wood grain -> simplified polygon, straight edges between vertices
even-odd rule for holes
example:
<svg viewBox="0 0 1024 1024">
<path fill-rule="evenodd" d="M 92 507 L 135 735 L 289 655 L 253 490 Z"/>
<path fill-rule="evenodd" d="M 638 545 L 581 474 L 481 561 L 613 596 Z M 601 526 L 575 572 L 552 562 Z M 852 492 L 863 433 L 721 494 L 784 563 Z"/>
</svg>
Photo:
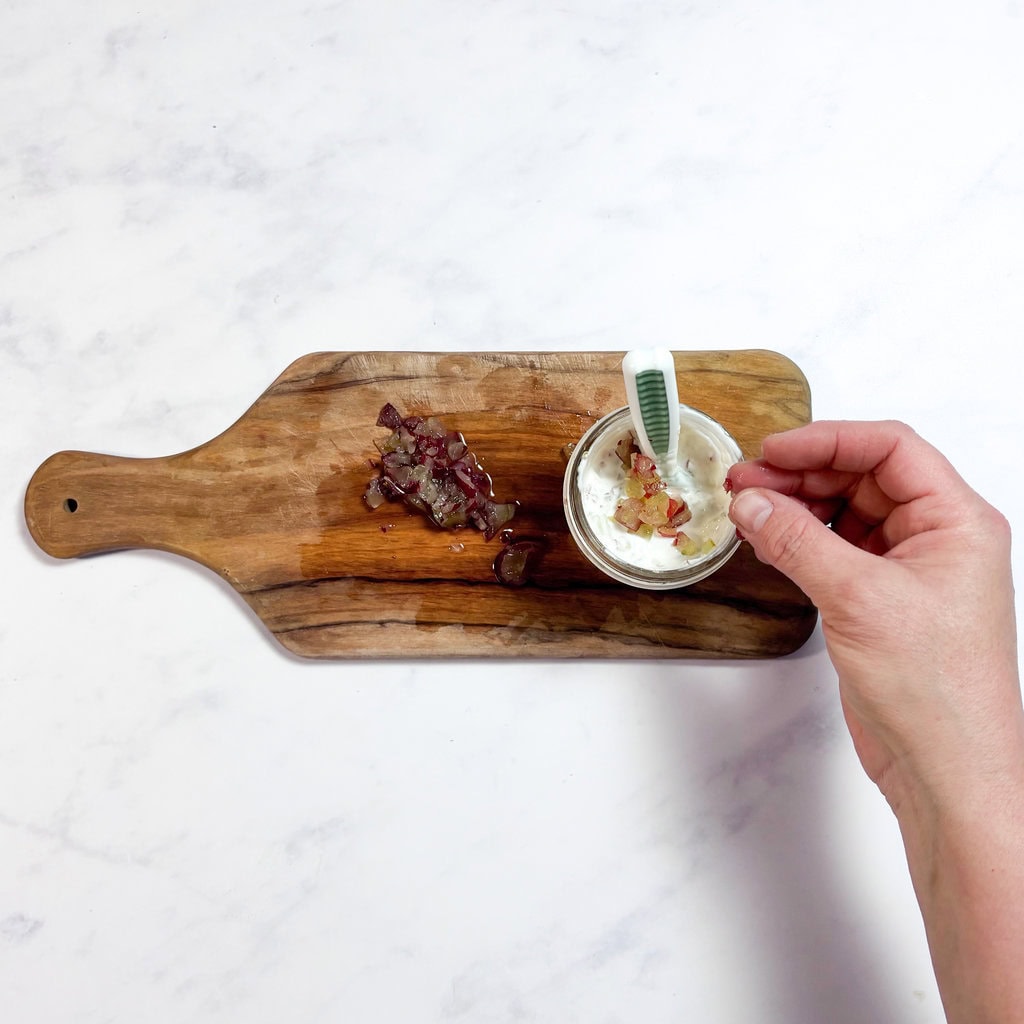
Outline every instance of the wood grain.
<svg viewBox="0 0 1024 1024">
<path fill-rule="evenodd" d="M 222 434 L 190 452 L 154 459 L 130 459 L 76 451 L 56 453 L 37 470 L 26 491 L 25 512 L 30 533 L 42 549 L 61 558 L 134 547 L 169 551 L 196 560 L 229 581 L 286 649 L 310 657 L 443 657 L 484 655 L 514 657 L 764 657 L 796 650 L 813 631 L 817 612 L 797 587 L 753 558 L 746 546 L 716 575 L 687 589 L 658 595 L 610 582 L 577 551 L 568 533 L 560 501 L 565 448 L 602 415 L 625 404 L 620 353 L 404 353 L 356 352 L 309 354 L 293 363 L 237 422 Z M 491 566 L 500 544 L 471 529 L 443 532 L 395 503 L 370 512 L 361 499 L 376 455 L 373 440 L 388 433 L 375 425 L 378 410 L 388 400 L 405 413 L 432 413 L 463 433 L 493 479 L 498 500 L 519 500 L 514 533 L 546 536 L 548 548 L 530 585 L 514 589 L 497 584 Z M 782 355 L 762 350 L 675 353 L 681 399 L 723 422 L 747 455 L 755 455 L 765 434 L 809 421 L 810 393 L 801 371 Z"/>
</svg>

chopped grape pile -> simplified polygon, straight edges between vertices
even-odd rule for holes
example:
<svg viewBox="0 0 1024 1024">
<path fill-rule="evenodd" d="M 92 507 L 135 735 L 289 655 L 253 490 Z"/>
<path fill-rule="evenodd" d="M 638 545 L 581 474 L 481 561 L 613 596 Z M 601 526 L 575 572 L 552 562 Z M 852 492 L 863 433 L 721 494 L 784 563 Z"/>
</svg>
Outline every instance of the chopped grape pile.
<svg viewBox="0 0 1024 1024">
<path fill-rule="evenodd" d="M 485 539 L 490 540 L 513 518 L 517 507 L 516 502 L 500 503 L 493 499 L 491 478 L 480 466 L 461 433 L 449 430 L 435 417 L 402 416 L 390 402 L 380 410 L 377 424 L 393 431 L 385 441 L 375 443 L 381 455 L 379 475 L 370 480 L 364 499 L 370 508 L 378 508 L 386 500 L 401 500 L 441 528 L 453 530 L 471 524 L 483 532 Z"/>
<path fill-rule="evenodd" d="M 654 461 L 638 449 L 635 438 L 631 435 L 619 441 L 615 452 L 626 470 L 623 496 L 618 500 L 613 519 L 628 531 L 649 538 L 658 535 L 671 538 L 683 555 L 690 556 L 701 552 L 701 546 L 681 529 L 693 515 L 684 500 L 675 498 L 668 493 Z"/>
</svg>

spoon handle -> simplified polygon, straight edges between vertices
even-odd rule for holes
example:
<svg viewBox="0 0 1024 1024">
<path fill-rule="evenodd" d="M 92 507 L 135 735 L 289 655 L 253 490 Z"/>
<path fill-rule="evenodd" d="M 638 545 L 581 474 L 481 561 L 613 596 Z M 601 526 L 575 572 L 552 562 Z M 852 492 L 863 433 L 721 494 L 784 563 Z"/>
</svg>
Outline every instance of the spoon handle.
<svg viewBox="0 0 1024 1024">
<path fill-rule="evenodd" d="M 632 414 L 633 423 L 640 449 L 656 462 L 663 475 L 670 475 L 676 467 L 679 431 L 679 401 L 674 358 L 668 349 L 637 349 L 627 353 L 622 364 L 628 404 Z"/>
</svg>

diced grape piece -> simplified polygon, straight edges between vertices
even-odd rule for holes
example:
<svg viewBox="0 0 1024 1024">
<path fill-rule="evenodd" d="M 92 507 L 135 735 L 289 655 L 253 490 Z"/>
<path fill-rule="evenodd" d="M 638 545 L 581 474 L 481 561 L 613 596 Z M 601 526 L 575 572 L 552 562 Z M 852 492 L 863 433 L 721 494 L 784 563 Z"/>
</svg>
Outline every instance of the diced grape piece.
<svg viewBox="0 0 1024 1024">
<path fill-rule="evenodd" d="M 500 583 L 510 586 L 522 586 L 528 581 L 544 550 L 544 542 L 530 538 L 509 542 L 500 551 L 494 561 L 492 568 L 496 578 Z"/>
<path fill-rule="evenodd" d="M 641 523 L 640 514 L 644 502 L 638 498 L 628 498 L 620 502 L 614 514 L 614 519 L 631 532 L 636 532 Z"/>
<path fill-rule="evenodd" d="M 632 434 L 620 438 L 615 447 L 615 454 L 621 461 L 624 468 L 630 469 L 632 452 L 636 451 L 635 444 L 635 440 Z"/>
<path fill-rule="evenodd" d="M 412 466 L 413 462 L 412 456 L 406 452 L 399 450 L 384 453 L 381 460 L 382 464 L 386 471 L 399 467 L 407 467 Z"/>
<path fill-rule="evenodd" d="M 692 513 L 688 507 L 684 503 L 682 508 L 670 517 L 668 525 L 673 528 L 676 529 L 684 525 L 692 519 Z"/>
<path fill-rule="evenodd" d="M 364 497 L 365 502 L 371 509 L 375 509 L 381 506 L 385 501 L 385 497 L 380 488 L 380 478 L 373 478 L 370 482 Z"/>
<path fill-rule="evenodd" d="M 411 493 L 415 491 L 417 484 L 413 474 L 416 467 L 405 465 L 386 466 L 387 478 L 403 493 Z"/>
<path fill-rule="evenodd" d="M 632 467 L 633 471 L 637 476 L 642 478 L 650 475 L 655 472 L 655 465 L 654 461 L 644 454 L 638 452 L 633 454 L 632 459 Z"/>
<path fill-rule="evenodd" d="M 444 438 L 447 432 L 440 420 L 432 416 L 424 420 L 419 426 L 417 431 L 420 435 L 435 438 Z"/>
<path fill-rule="evenodd" d="M 458 506 L 453 509 L 443 512 L 438 520 L 438 525 L 446 529 L 453 529 L 465 526 L 468 522 L 468 517 L 464 507 Z"/>
<path fill-rule="evenodd" d="M 489 540 L 497 534 L 513 517 L 517 507 L 515 503 L 498 503 L 488 500 L 484 503 L 481 513 L 485 540 Z"/>
<path fill-rule="evenodd" d="M 684 532 L 677 533 L 675 544 L 683 555 L 689 557 L 693 556 L 699 553 L 700 549 L 700 545 L 692 538 Z"/>
<path fill-rule="evenodd" d="M 376 425 L 385 427 L 393 431 L 398 429 L 401 423 L 401 416 L 397 409 L 390 403 L 386 403 L 380 411 Z"/>
<path fill-rule="evenodd" d="M 668 496 L 665 492 L 661 491 L 648 498 L 643 502 L 643 506 L 639 513 L 641 521 L 654 527 L 661 526 L 668 522 L 667 512 L 669 500 Z"/>
</svg>

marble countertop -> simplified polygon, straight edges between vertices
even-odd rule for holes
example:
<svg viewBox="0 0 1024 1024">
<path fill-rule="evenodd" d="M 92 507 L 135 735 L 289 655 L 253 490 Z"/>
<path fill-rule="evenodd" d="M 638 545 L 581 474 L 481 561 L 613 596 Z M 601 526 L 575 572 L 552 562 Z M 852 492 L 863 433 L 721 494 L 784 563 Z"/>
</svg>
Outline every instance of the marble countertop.
<svg viewBox="0 0 1024 1024">
<path fill-rule="evenodd" d="M 1023 436 L 1018 357 L 1024 322 L 1024 9 L 1020 1 L 834 5 L 597 0 L 557 5 L 459 0 L 319 3 L 10 1 L 0 12 L 0 458 L 7 502 L 0 642 L 0 983 L 6 1018 L 21 1024 L 133 1022 L 707 1022 L 715 1024 L 931 1024 L 943 1018 L 895 821 L 855 761 L 819 633 L 797 654 L 772 662 L 308 663 L 282 653 L 223 581 L 182 559 L 144 551 L 59 563 L 36 550 L 22 522 L 24 488 L 37 465 L 63 447 L 141 456 L 185 451 L 222 431 L 295 357 L 316 350 L 543 350 L 766 347 L 787 354 L 807 373 L 818 418 L 901 418 L 915 425 L 1016 525 L 1024 518 L 1024 486 L 1005 466 L 1010 442 Z"/>
</svg>

